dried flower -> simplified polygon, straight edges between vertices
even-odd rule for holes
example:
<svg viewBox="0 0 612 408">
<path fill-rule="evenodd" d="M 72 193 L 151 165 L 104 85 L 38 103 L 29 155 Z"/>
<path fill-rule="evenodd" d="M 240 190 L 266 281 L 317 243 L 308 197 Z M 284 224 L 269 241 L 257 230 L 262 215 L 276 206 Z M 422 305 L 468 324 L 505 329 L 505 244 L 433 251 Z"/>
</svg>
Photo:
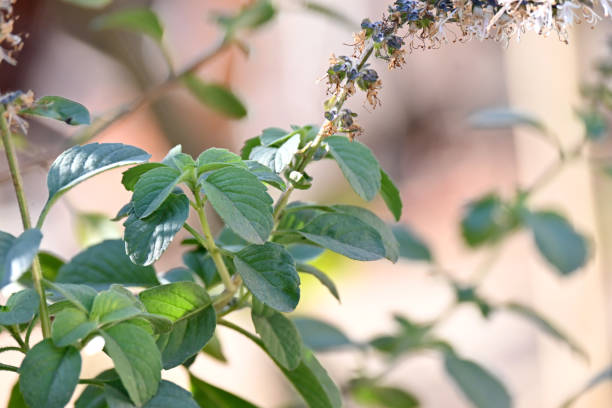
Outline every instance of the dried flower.
<svg viewBox="0 0 612 408">
<path fill-rule="evenodd" d="M 13 14 L 13 6 L 16 0 L 0 0 L 0 64 L 4 61 L 12 65 L 18 64 L 13 55 L 20 50 L 23 46 L 22 38 L 18 35 L 13 33 L 14 23 L 15 20 Z"/>
</svg>

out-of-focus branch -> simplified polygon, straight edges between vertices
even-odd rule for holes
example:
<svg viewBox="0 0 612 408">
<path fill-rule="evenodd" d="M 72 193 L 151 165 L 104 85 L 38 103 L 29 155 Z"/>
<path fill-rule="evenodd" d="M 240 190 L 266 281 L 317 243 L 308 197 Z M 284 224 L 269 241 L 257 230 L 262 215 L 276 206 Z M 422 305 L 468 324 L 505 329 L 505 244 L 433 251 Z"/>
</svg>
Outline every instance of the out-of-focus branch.
<svg viewBox="0 0 612 408">
<path fill-rule="evenodd" d="M 132 114 L 155 101 L 171 89 L 180 84 L 181 80 L 186 76 L 196 73 L 198 70 L 232 45 L 233 41 L 224 37 L 217 44 L 197 58 L 185 68 L 176 74 L 171 74 L 167 80 L 152 88 L 147 91 L 135 100 L 105 114 L 95 119 L 91 125 L 79 132 L 74 137 L 70 139 L 70 144 L 81 144 L 99 135 L 116 123 L 122 119 Z"/>
</svg>

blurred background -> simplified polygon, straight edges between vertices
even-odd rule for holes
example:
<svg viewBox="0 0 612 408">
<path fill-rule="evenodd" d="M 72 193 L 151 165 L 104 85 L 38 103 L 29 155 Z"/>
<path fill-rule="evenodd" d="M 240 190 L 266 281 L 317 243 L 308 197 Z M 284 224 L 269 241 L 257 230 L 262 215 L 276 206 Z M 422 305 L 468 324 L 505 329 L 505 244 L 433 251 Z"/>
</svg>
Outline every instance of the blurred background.
<svg viewBox="0 0 612 408">
<path fill-rule="evenodd" d="M 612 32 L 612 24 L 605 20 L 594 29 L 583 25 L 571 33 L 569 46 L 554 38 L 526 37 L 504 49 L 500 44 L 475 42 L 444 45 L 440 49 L 412 52 L 403 70 L 387 72 L 382 63 L 375 63 L 383 79 L 382 108 L 370 111 L 358 96 L 349 102 L 365 132 L 359 139 L 370 147 L 401 190 L 404 206 L 402 221 L 429 243 L 437 260 L 459 280 L 468 279 L 488 253 L 469 250 L 462 241 L 458 225 L 466 202 L 491 191 L 511 195 L 519 185 L 531 182 L 555 157 L 555 152 L 524 129 L 516 132 L 472 130 L 465 119 L 476 109 L 494 106 L 512 106 L 536 114 L 569 145 L 583 132 L 572 110 L 580 104 L 579 85 L 593 77 L 592 65 L 608 51 L 606 39 Z M 440 336 L 452 342 L 460 353 L 493 371 L 511 391 L 517 408 L 555 408 L 594 374 L 610 363 L 612 213 L 608 202 L 612 189 L 610 177 L 580 161 L 537 195 L 537 202 L 560 210 L 594 242 L 595 256 L 588 266 L 568 279 L 560 279 L 544 262 L 525 233 L 513 235 L 484 281 L 483 294 L 494 301 L 517 300 L 534 307 L 575 338 L 591 357 L 587 363 L 562 345 L 542 336 L 533 326 L 511 315 L 497 313 L 486 321 L 473 305 L 462 306 L 438 329 Z M 129 143 L 151 152 L 155 161 L 161 159 L 170 147 L 181 143 L 185 152 L 195 155 L 212 146 L 238 150 L 245 139 L 258 135 L 263 128 L 322 123 L 325 85 L 316 81 L 325 74 L 330 54 L 351 54 L 347 46 L 363 17 L 377 18 L 386 8 L 386 2 L 359 0 L 320 1 L 348 16 L 344 24 L 308 10 L 297 0 L 279 0 L 276 20 L 244 39 L 249 55 L 234 46 L 197 72 L 200 78 L 220 82 L 231 88 L 247 106 L 249 116 L 235 122 L 203 106 L 183 88 L 172 89 L 156 102 L 127 117 L 100 134 L 94 141 Z M 91 30 L 90 21 L 101 12 L 78 8 L 58 0 L 18 0 L 16 32 L 29 33 L 17 67 L 0 64 L 0 91 L 32 89 L 37 96 L 60 95 L 84 104 L 95 116 L 133 100 L 169 75 L 164 60 L 154 41 L 131 33 Z M 394 265 L 386 261 L 359 263 L 328 254 L 318 262 L 336 280 L 342 300 L 340 304 L 305 276 L 302 301 L 296 314 L 322 317 L 359 341 L 394 329 L 393 312 L 405 315 L 416 321 L 429 321 L 443 311 L 454 294 L 442 280 L 431 275 L 427 265 L 401 261 Z M 218 332 L 230 364 L 222 364 L 200 354 L 192 370 L 196 375 L 265 407 L 280 407 L 294 400 L 292 391 L 272 362 L 247 340 L 221 327 Z M 42 247 L 67 259 L 101 237 L 87 233 L 93 217 L 75 217 L 73 212 L 113 216 L 130 197 L 120 184 L 121 169 L 76 187 L 50 211 Z M 246 1 L 232 0 L 130 1 L 116 1 L 108 10 L 147 5 L 157 12 L 165 27 L 164 41 L 178 70 L 217 42 L 220 34 L 210 15 L 238 9 Z M 33 215 L 38 214 L 46 198 L 46 167 L 68 146 L 75 129 L 43 121 L 32 121 L 27 144 L 19 156 Z M 460 408 L 470 406 L 446 376 L 440 359 L 431 353 L 408 358 L 386 378 L 388 383 L 405 387 L 420 397 L 424 407 Z M 317 162 L 310 170 L 316 181 L 309 200 L 362 204 L 333 163 Z M 22 229 L 5 161 L 0 159 L 0 229 L 17 235 Z M 321 354 L 321 361 L 338 384 L 347 381 L 362 361 L 351 352 Z M 596 408 L 612 406 L 612 389 L 602 385 L 575 406 Z M 182 264 L 179 238 L 156 266 L 159 273 Z M 102 353 L 84 359 L 84 376 L 93 376 L 111 364 Z M 0 373 L 0 404 L 4 404 L 17 376 Z M 163 374 L 186 386 L 187 376 L 178 368 Z M 391 222 L 383 201 L 374 201 L 370 209 Z M 103 237 L 119 237 L 121 224 L 103 227 Z M 606 141 L 595 145 L 598 155 L 612 152 Z M 249 315 L 238 313 L 234 321 L 249 326 Z"/>
</svg>

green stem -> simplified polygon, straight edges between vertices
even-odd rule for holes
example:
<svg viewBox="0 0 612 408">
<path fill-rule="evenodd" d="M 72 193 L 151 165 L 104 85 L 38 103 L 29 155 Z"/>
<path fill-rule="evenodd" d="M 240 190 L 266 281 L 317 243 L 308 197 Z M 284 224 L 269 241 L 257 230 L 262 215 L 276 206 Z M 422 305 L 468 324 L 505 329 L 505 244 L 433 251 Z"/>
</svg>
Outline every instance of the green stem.
<svg viewBox="0 0 612 408">
<path fill-rule="evenodd" d="M 105 383 L 106 382 L 95 379 L 79 379 L 79 384 L 96 385 L 94 386 L 104 387 L 105 385 Z"/>
<path fill-rule="evenodd" d="M 330 123 L 327 119 L 320 128 L 318 133 L 311 143 L 295 170 L 302 173 L 309 164 L 325 138 L 325 130 Z M 275 225 L 277 225 L 283 212 L 289 201 L 290 196 L 294 190 L 294 186 L 290 186 L 279 198 L 274 209 L 274 215 Z M 354 81 L 349 81 L 344 87 L 334 106 L 339 112 L 350 95 L 348 91 L 349 84 L 354 83 Z M 371 46 L 365 52 L 362 56 L 358 65 L 356 69 L 361 70 L 365 65 L 373 53 L 375 47 Z"/>
<path fill-rule="evenodd" d="M 239 326 L 235 324 L 224 319 L 219 319 L 218 324 L 229 328 L 240 333 L 254 342 L 258 345 L 263 349 L 265 350 L 265 348 L 262 341 L 257 337 L 251 333 Z"/>
<path fill-rule="evenodd" d="M 24 230 L 31 229 L 31 221 L 20 172 L 19 171 L 18 161 L 10 131 L 5 116 L 5 107 L 0 105 L 0 131 L 5 152 L 18 203 Z M 40 298 L 40 313 L 43 336 L 46 338 L 50 336 L 50 323 L 45 292 L 42 285 L 42 269 L 37 255 L 32 262 L 32 277 L 34 286 Z"/>
<path fill-rule="evenodd" d="M 210 50 L 206 51 L 185 68 L 176 74 L 172 73 L 166 81 L 157 85 L 145 92 L 142 96 L 131 102 L 124 105 L 113 111 L 99 117 L 89 126 L 75 136 L 71 143 L 81 144 L 102 133 L 115 123 L 124 118 L 155 101 L 171 89 L 179 85 L 186 76 L 196 73 L 202 67 L 231 46 L 234 41 L 223 38 L 214 45 Z M 164 49 L 164 58 L 171 64 L 169 55 Z"/>
<path fill-rule="evenodd" d="M 0 353 L 11 351 L 18 351 L 24 353 L 24 350 L 20 347 L 8 346 L 10 347 L 4 347 L 0 348 Z"/>
<path fill-rule="evenodd" d="M 27 350 L 27 347 L 25 343 L 22 339 L 16 326 L 8 326 L 6 327 L 10 334 L 13 338 L 19 345 L 22 350 Z"/>
<path fill-rule="evenodd" d="M 0 363 L 0 371 L 8 371 L 15 372 L 17 373 L 19 369 L 18 367 L 13 366 Z"/>
<path fill-rule="evenodd" d="M 201 226 L 204 240 L 203 244 L 209 253 L 215 264 L 218 273 L 227 291 L 233 294 L 237 289 L 226 266 L 220 251 L 216 245 L 213 238 L 204 209 L 204 204 L 198 191 L 195 195 L 196 204 L 195 211 L 196 209 Z"/>
</svg>

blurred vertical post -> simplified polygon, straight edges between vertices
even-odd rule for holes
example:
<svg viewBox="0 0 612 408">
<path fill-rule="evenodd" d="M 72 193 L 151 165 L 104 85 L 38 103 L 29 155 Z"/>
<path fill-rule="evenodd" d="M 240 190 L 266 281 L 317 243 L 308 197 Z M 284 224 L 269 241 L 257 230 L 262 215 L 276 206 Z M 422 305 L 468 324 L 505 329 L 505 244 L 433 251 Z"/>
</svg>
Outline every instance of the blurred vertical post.
<svg viewBox="0 0 612 408">
<path fill-rule="evenodd" d="M 611 359 L 608 334 L 609 315 L 605 298 L 605 272 L 612 265 L 603 265 L 601 252 L 606 250 L 598 234 L 594 190 L 591 171 L 587 162 L 579 161 L 568 165 L 560 175 L 533 198 L 532 206 L 553 208 L 562 211 L 580 231 L 592 238 L 595 248 L 595 255 L 584 269 L 567 278 L 561 278 L 535 253 L 517 261 L 517 273 L 529 273 L 534 306 L 548 316 L 582 345 L 590 355 L 590 362 L 585 362 L 543 337 L 538 341 L 540 361 L 536 363 L 541 374 L 540 389 L 542 407 L 556 407 L 569 395 L 576 391 L 597 371 L 608 365 Z M 573 111 L 580 104 L 578 43 L 576 35 L 572 33 L 569 46 L 561 42 L 555 35 L 545 38 L 532 35 L 524 36 L 519 44 L 511 43 L 506 55 L 506 74 L 510 106 L 535 114 L 555 133 L 566 148 L 575 145 L 585 132 Z M 517 129 L 515 133 L 518 179 L 523 186 L 529 186 L 539 174 L 556 160 L 557 153 L 548 145 L 529 134 L 530 129 Z M 579 400 L 575 407 L 602 408 L 612 406 L 612 387 L 605 383 Z"/>
</svg>

